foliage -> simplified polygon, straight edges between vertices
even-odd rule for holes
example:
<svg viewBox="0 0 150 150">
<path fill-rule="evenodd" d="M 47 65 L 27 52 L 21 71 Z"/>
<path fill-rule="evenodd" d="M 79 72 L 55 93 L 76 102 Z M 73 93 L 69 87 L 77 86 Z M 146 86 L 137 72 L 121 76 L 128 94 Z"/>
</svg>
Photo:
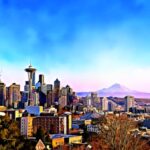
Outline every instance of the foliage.
<svg viewBox="0 0 150 150">
<path fill-rule="evenodd" d="M 23 144 L 19 139 L 20 135 L 20 131 L 18 126 L 18 122 L 10 120 L 8 116 L 3 116 L 5 117 L 1 117 L 0 120 L 0 149 L 10 149 L 8 150 L 14 149 L 18 150 L 19 149 L 23 146 Z"/>
<path fill-rule="evenodd" d="M 125 116 L 120 116 L 118 117 L 114 116 L 111 116 L 107 117 L 101 118 L 101 122 L 100 120 L 99 125 L 100 134 L 94 139 L 98 139 L 97 144 L 99 144 L 99 149 L 108 149 L 106 148 L 113 150 L 128 150 L 126 149 L 135 150 L 142 150 L 146 144 L 141 141 L 141 137 L 136 134 L 133 134 L 131 131 L 137 127 L 137 124 L 133 121 L 129 119 Z"/>
<path fill-rule="evenodd" d="M 43 142 L 44 141 L 45 133 L 45 132 L 42 127 L 40 127 L 37 129 L 36 136 L 37 142 L 40 138 Z"/>
</svg>

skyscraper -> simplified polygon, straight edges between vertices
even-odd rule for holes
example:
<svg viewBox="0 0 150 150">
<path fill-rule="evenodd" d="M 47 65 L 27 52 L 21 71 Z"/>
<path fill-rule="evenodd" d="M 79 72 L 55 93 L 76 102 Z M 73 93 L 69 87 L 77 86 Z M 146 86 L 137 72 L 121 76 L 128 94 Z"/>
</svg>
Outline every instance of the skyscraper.
<svg viewBox="0 0 150 150">
<path fill-rule="evenodd" d="M 29 81 L 25 81 L 24 90 L 24 91 L 29 92 Z"/>
<path fill-rule="evenodd" d="M 31 63 L 28 68 L 27 68 L 24 70 L 28 73 L 29 85 L 29 92 L 28 105 L 34 105 L 34 101 L 32 99 L 32 87 L 33 83 L 32 85 L 33 79 L 33 74 L 35 73 L 36 69 L 31 66 Z"/>
<path fill-rule="evenodd" d="M 73 103 L 73 92 L 72 88 L 68 85 L 66 86 L 67 92 L 67 105 L 69 105 Z"/>
<path fill-rule="evenodd" d="M 60 86 L 60 82 L 57 78 L 54 82 L 54 101 L 57 101 L 58 103 L 59 98 Z"/>
<path fill-rule="evenodd" d="M 108 101 L 107 97 L 104 97 L 101 102 L 102 110 L 103 111 L 108 111 Z"/>
<path fill-rule="evenodd" d="M 7 94 L 8 103 L 8 107 L 17 107 L 17 105 L 21 99 L 20 90 L 20 85 L 19 85 L 15 83 L 14 83 L 8 87 Z"/>
<path fill-rule="evenodd" d="M 61 97 L 60 95 L 59 102 L 59 111 L 61 111 L 67 104 L 67 89 L 68 88 L 64 87 L 62 89 L 61 87 L 60 93 Z"/>
<path fill-rule="evenodd" d="M 0 105 L 4 106 L 5 104 L 6 106 L 6 85 L 2 82 L 0 80 Z"/>
<path fill-rule="evenodd" d="M 53 103 L 53 88 L 52 90 L 53 86 L 52 84 L 48 84 L 47 87 L 47 98 L 46 99 L 47 103 L 47 107 L 50 107 Z"/>
<path fill-rule="evenodd" d="M 92 101 L 90 96 L 86 96 L 86 99 L 84 100 L 84 104 L 88 106 L 86 107 L 92 106 Z"/>
<path fill-rule="evenodd" d="M 41 74 L 39 76 L 39 81 L 41 84 L 42 86 L 44 83 L 44 76 L 45 75 Z"/>
<path fill-rule="evenodd" d="M 132 96 L 126 96 L 125 99 L 125 111 L 128 112 L 130 111 L 128 110 L 132 107 L 134 107 L 134 97 Z"/>
</svg>

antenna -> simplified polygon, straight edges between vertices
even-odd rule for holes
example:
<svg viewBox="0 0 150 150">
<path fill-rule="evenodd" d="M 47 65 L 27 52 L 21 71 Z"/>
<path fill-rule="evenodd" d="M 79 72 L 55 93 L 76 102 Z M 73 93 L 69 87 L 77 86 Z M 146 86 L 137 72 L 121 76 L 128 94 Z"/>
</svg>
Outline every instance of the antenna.
<svg viewBox="0 0 150 150">
<path fill-rule="evenodd" d="M 29 67 L 32 67 L 31 62 L 31 57 L 29 60 Z"/>
<path fill-rule="evenodd" d="M 31 65 L 31 58 L 30 60 L 30 67 Z"/>
</svg>

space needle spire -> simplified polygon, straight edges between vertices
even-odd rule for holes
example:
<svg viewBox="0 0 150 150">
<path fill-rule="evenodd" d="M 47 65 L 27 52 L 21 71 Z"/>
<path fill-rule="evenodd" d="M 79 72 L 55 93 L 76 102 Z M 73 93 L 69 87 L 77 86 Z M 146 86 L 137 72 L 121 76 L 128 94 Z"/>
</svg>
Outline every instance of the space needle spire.
<svg viewBox="0 0 150 150">
<path fill-rule="evenodd" d="M 28 102 L 29 107 L 30 105 L 34 105 L 34 102 L 32 98 L 32 85 L 33 79 L 32 81 L 33 77 L 33 75 L 36 71 L 36 68 L 33 68 L 31 64 L 31 60 L 30 63 L 30 64 L 28 68 L 25 68 L 25 70 L 28 74 L 29 85 L 29 89 Z"/>
</svg>

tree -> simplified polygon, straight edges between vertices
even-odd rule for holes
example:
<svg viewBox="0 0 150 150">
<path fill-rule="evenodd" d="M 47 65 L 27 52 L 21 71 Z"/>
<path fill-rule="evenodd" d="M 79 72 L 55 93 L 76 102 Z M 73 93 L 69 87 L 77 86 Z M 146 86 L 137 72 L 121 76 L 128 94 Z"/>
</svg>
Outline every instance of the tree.
<svg viewBox="0 0 150 150">
<path fill-rule="evenodd" d="M 22 141 L 20 141 L 20 130 L 18 126 L 18 122 L 11 120 L 10 119 L 8 116 L 4 116 L 0 118 L 0 149 L 7 149 L 11 150 L 12 149 L 16 149 L 16 150 L 20 149 L 23 145 Z"/>
<path fill-rule="evenodd" d="M 105 149 L 107 147 L 112 150 L 128 150 L 126 149 L 135 150 L 140 150 L 144 149 L 145 143 L 142 143 L 141 141 L 141 137 L 133 133 L 131 133 L 131 130 L 135 129 L 137 126 L 137 124 L 131 120 L 126 117 L 128 116 L 118 116 L 120 117 L 113 116 L 109 116 L 111 117 L 107 117 L 101 118 L 101 120 L 99 124 L 99 128 L 100 132 L 98 136 L 97 136 L 99 140 L 99 148 L 100 146 L 102 150 L 103 148 L 102 144 L 103 145 L 105 145 Z"/>
<path fill-rule="evenodd" d="M 40 127 L 37 129 L 36 136 L 37 142 L 40 138 L 43 142 L 44 141 L 45 133 L 42 127 Z"/>
</svg>

